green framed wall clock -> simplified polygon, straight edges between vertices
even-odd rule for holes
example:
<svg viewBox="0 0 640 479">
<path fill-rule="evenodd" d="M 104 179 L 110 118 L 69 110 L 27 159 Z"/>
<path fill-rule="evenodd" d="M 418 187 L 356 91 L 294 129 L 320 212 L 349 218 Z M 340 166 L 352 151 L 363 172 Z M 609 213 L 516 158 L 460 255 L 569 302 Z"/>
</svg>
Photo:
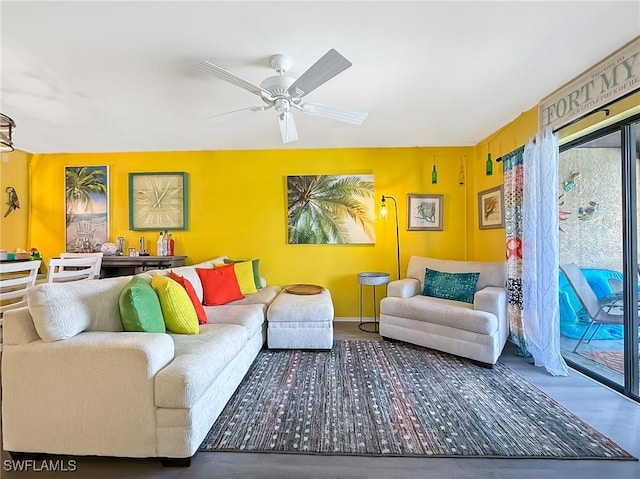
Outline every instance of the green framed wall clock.
<svg viewBox="0 0 640 479">
<path fill-rule="evenodd" d="M 186 172 L 145 172 L 143 173 L 129 173 L 129 229 L 138 231 L 167 229 L 174 230 L 188 230 L 188 177 Z"/>
</svg>

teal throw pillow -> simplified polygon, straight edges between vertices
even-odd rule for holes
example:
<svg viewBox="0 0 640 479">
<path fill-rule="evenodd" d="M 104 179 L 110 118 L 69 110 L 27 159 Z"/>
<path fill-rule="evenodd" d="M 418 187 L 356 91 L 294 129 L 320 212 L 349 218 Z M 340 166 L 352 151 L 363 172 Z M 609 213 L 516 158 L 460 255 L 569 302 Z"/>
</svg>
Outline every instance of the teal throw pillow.
<svg viewBox="0 0 640 479">
<path fill-rule="evenodd" d="M 465 302 L 469 303 L 473 303 L 474 294 L 476 290 L 477 283 L 480 273 L 476 272 L 460 273 L 454 273 L 442 272 L 426 268 L 425 272 L 424 287 L 422 295 Z"/>
<path fill-rule="evenodd" d="M 159 299 L 157 294 L 148 281 L 138 276 L 134 276 L 121 293 L 119 299 L 119 307 L 123 326 L 125 331 L 136 332 L 165 333 L 166 329 Z"/>
<path fill-rule="evenodd" d="M 260 279 L 259 266 L 259 259 L 251 259 L 252 264 L 254 280 L 255 285 L 257 290 L 262 288 Z M 223 259 L 225 264 L 245 262 L 249 260 L 247 260 Z"/>
</svg>

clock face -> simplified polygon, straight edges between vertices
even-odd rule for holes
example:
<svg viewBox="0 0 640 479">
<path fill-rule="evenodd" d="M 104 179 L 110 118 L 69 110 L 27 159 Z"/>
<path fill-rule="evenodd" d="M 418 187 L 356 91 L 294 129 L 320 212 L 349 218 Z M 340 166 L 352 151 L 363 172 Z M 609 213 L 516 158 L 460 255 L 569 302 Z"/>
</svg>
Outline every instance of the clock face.
<svg viewBox="0 0 640 479">
<path fill-rule="evenodd" d="M 146 230 L 167 229 L 180 230 L 187 229 L 186 196 L 187 188 L 186 173 L 129 173 L 129 227 L 133 230 Z"/>
</svg>

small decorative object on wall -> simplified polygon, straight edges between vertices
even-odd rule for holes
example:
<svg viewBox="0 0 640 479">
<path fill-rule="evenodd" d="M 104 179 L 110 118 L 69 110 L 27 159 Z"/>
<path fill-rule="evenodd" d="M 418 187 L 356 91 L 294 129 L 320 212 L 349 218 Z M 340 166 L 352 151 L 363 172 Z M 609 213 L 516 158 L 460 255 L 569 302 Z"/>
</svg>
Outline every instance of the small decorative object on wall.
<svg viewBox="0 0 640 479">
<path fill-rule="evenodd" d="M 66 252 L 88 252 L 93 251 L 109 239 L 108 166 L 81 166 L 79 167 L 65 167 Z"/>
<path fill-rule="evenodd" d="M 138 231 L 167 229 L 176 230 L 188 230 L 188 185 L 186 172 L 148 172 L 146 173 L 129 173 L 129 229 Z"/>
<path fill-rule="evenodd" d="M 9 214 L 15 210 L 20 208 L 18 196 L 14 188 L 10 186 L 8 186 L 5 191 L 8 193 L 8 202 L 7 200 L 8 209 L 4 215 L 5 219 Z"/>
<path fill-rule="evenodd" d="M 439 231 L 443 231 L 443 195 L 407 194 L 407 231 L 413 231 L 428 230 Z"/>
<path fill-rule="evenodd" d="M 431 178 L 431 183 L 433 184 L 437 184 L 438 175 L 436 167 L 436 159 L 434 155 L 433 160 L 433 166 Z"/>
<path fill-rule="evenodd" d="M 564 233 L 565 232 L 563 228 L 562 227 L 563 221 L 566 221 L 571 213 L 570 211 L 566 211 L 564 208 L 565 201 L 563 199 L 564 194 L 563 194 L 559 196 L 558 200 L 558 213 L 559 227 L 559 231 Z"/>
<path fill-rule="evenodd" d="M 374 175 L 317 175 L 315 176 L 287 176 L 287 192 L 288 244 L 371 244 L 375 242 L 374 215 Z"/>
<path fill-rule="evenodd" d="M 485 229 L 504 228 L 504 202 L 503 185 L 501 185 L 496 187 L 482 191 L 478 193 L 478 211 L 479 229 Z"/>
<path fill-rule="evenodd" d="M 578 219 L 584 221 L 588 221 L 592 219 L 595 214 L 598 210 L 599 206 L 600 206 L 598 202 L 593 201 L 589 201 L 587 205 L 579 207 L 578 212 Z"/>
<path fill-rule="evenodd" d="M 564 190 L 565 192 L 569 192 L 574 188 L 581 177 L 580 173 L 576 171 L 572 171 L 569 180 L 565 181 L 564 184 Z"/>
<path fill-rule="evenodd" d="M 487 160 L 485 166 L 485 172 L 486 176 L 492 176 L 493 174 L 493 165 L 492 158 L 490 150 L 490 143 L 488 143 L 488 151 Z"/>
</svg>

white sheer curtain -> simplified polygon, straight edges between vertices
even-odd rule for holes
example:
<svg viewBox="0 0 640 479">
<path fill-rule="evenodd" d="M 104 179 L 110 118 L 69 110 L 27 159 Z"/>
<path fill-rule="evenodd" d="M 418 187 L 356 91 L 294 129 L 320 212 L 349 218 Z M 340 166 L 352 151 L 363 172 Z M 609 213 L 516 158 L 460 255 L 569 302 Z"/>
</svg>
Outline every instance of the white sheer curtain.
<svg viewBox="0 0 640 479">
<path fill-rule="evenodd" d="M 559 145 L 558 138 L 549 127 L 527 143 L 523 155 L 524 172 L 523 191 L 523 247 L 522 280 L 524 325 L 527 348 L 533 357 L 536 366 L 543 366 L 552 376 L 568 375 L 568 368 L 560 352 L 559 338 L 560 334 L 558 300 L 558 173 Z"/>
</svg>

